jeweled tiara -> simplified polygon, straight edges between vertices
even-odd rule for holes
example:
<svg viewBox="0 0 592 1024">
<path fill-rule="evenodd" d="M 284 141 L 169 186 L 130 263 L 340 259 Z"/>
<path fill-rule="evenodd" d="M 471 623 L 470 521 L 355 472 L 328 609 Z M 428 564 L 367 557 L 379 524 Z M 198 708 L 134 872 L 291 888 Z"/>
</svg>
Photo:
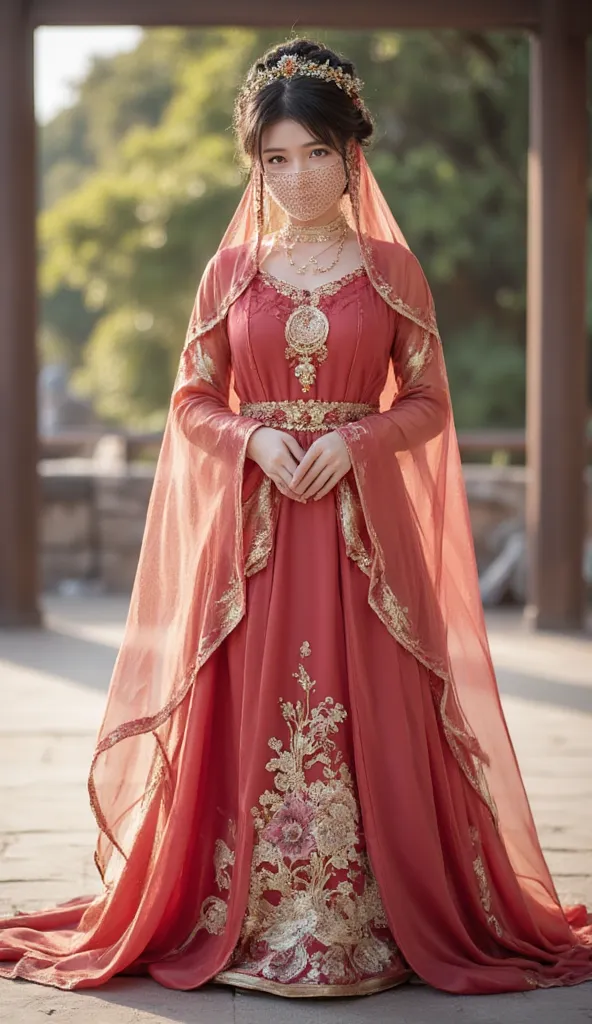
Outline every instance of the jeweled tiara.
<svg viewBox="0 0 592 1024">
<path fill-rule="evenodd" d="M 349 74 L 341 67 L 332 67 L 327 59 L 323 64 L 296 55 L 284 54 L 276 64 L 268 68 L 261 69 L 248 78 L 241 91 L 242 96 L 250 95 L 257 92 L 273 81 L 279 78 L 291 78 L 301 76 L 317 78 L 333 82 L 349 96 L 356 106 L 362 107 L 363 103 L 360 96 L 363 83 L 360 79 Z"/>
</svg>

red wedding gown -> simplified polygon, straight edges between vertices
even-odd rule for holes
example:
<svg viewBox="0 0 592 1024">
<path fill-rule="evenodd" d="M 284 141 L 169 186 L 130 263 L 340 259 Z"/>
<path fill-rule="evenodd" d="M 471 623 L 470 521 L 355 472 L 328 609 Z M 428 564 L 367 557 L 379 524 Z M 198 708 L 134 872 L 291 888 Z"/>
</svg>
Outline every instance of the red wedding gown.
<svg viewBox="0 0 592 1024">
<path fill-rule="evenodd" d="M 496 992 L 581 980 L 592 961 L 587 928 L 577 946 L 564 918 L 547 916 L 544 931 L 531 895 L 520 885 L 490 810 L 464 775 L 445 734 L 435 697 L 439 682 L 430 669 L 394 638 L 369 603 L 367 576 L 346 545 L 346 516 L 336 488 L 317 502 L 299 503 L 280 495 L 272 549 L 264 567 L 247 578 L 247 612 L 211 654 L 178 709 L 181 743 L 172 809 L 148 890 L 134 896 L 134 856 L 123 869 L 128 875 L 106 913 L 101 898 L 85 897 L 39 913 L 22 915 L 0 923 L 0 974 L 71 988 L 97 986 L 116 973 L 147 973 L 167 987 L 190 990 L 212 980 L 296 996 L 360 994 L 395 986 L 416 974 L 433 986 L 452 992 Z M 292 429 L 305 449 L 322 431 L 294 427 L 303 399 L 331 422 L 331 402 L 352 419 L 376 407 L 400 315 L 384 302 L 361 270 L 319 290 L 319 303 L 329 318 L 328 355 L 306 397 L 285 354 L 284 327 L 298 293 L 261 271 L 229 309 L 226 325 L 237 389 L 247 414 Z M 242 499 L 247 503 L 260 469 L 246 460 Z M 402 505 L 388 510 L 394 523 L 409 513 Z M 583 907 L 571 911 L 572 924 L 584 924 Z M 423 399 L 419 388 L 413 400 L 419 409 Z"/>
</svg>

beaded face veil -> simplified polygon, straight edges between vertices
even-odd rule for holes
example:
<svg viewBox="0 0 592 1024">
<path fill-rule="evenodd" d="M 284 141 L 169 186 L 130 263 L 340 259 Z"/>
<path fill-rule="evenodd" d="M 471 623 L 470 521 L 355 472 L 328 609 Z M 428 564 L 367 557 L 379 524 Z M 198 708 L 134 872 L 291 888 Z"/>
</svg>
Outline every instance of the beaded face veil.
<svg viewBox="0 0 592 1024">
<path fill-rule="evenodd" d="M 266 169 L 264 177 L 265 187 L 284 212 L 298 221 L 309 221 L 322 215 L 334 205 L 343 194 L 348 181 L 343 161 L 339 161 L 327 165 L 291 172 Z"/>
</svg>

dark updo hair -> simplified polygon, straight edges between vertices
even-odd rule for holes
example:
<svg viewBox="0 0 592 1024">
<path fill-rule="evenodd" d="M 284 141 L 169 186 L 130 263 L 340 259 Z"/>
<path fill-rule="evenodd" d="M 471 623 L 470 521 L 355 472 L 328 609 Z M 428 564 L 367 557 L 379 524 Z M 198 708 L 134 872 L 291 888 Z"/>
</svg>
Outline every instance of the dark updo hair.
<svg viewBox="0 0 592 1024">
<path fill-rule="evenodd" d="M 252 94 L 239 92 L 234 115 L 234 127 L 243 155 L 252 161 L 260 158 L 262 133 L 268 127 L 284 119 L 294 120 L 310 131 L 313 136 L 344 155 L 347 142 L 353 137 L 365 146 L 369 143 L 374 128 L 372 118 L 362 101 L 357 102 L 335 83 L 321 78 L 296 75 L 292 78 L 280 76 Z M 250 69 L 245 82 L 258 72 L 271 68 L 284 56 L 297 56 L 319 64 L 329 63 L 330 67 L 339 68 L 353 77 L 357 77 L 354 64 L 317 42 L 305 39 L 294 39 L 269 49 Z"/>
</svg>

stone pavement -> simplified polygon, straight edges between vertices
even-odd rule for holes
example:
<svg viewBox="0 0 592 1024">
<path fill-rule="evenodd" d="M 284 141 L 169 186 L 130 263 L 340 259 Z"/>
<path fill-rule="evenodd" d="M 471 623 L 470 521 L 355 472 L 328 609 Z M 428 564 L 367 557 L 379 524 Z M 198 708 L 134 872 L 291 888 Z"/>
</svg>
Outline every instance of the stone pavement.
<svg viewBox="0 0 592 1024">
<path fill-rule="evenodd" d="M 87 800 L 86 777 L 106 691 L 124 623 L 126 601 L 110 597 L 50 597 L 45 597 L 46 630 L 0 631 L 0 915 L 19 909 L 38 909 L 100 888 L 92 857 L 96 831 Z M 187 993 L 170 991 L 148 980 L 119 977 L 101 988 L 86 992 L 67 992 L 19 981 L 0 981 L 0 1022 L 33 1024 L 51 1017 L 60 1024 L 83 1021 L 91 1024 L 156 1024 L 174 1022 L 202 1024 L 310 1024 L 385 1022 L 400 1024 L 546 1024 L 581 1024 L 592 1021 L 592 982 L 570 988 L 498 996 L 454 997 L 423 986 L 408 986 L 363 999 L 327 1000 L 290 1000 L 213 986 Z M 518 614 L 504 611 L 489 614 L 488 623 L 503 703 L 543 845 L 562 901 L 592 903 L 592 639 L 526 633 Z"/>
</svg>

